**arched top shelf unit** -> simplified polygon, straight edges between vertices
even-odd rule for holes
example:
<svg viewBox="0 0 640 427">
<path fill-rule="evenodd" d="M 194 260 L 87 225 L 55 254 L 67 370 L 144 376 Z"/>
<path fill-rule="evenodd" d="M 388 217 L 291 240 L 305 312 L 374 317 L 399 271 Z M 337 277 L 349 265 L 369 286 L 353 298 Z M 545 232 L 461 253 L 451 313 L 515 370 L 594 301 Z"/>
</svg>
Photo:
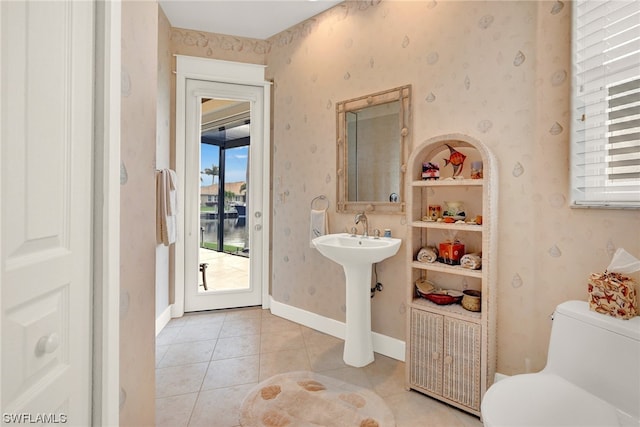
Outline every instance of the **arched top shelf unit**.
<svg viewBox="0 0 640 427">
<path fill-rule="evenodd" d="M 408 263 L 407 270 L 407 341 L 406 346 L 407 386 L 479 416 L 480 404 L 485 391 L 492 383 L 496 365 L 497 223 L 498 175 L 496 158 L 485 144 L 470 136 L 462 134 L 446 134 L 427 139 L 414 148 L 408 159 L 406 182 L 408 229 L 406 246 Z M 458 303 L 440 305 L 416 291 L 416 283 L 426 281 L 445 292 L 480 291 L 480 311 L 473 311 Z M 434 249 L 441 245 L 446 249 L 452 243 L 462 243 L 462 253 L 481 255 L 481 263 L 469 269 L 464 264 L 438 253 Z M 457 201 L 465 207 L 466 219 L 453 223 L 445 218 L 433 219 L 432 209 L 449 205 L 449 201 Z M 442 384 L 457 384 L 454 388 L 467 391 L 462 394 L 456 394 Z M 425 251 L 436 254 L 437 258 L 419 256 Z M 437 179 L 434 170 L 429 163 L 438 164 L 439 168 Z M 478 162 L 482 162 L 482 174 L 478 173 Z M 455 348 L 446 343 L 462 343 Z M 427 172 L 423 176 L 423 163 Z"/>
<path fill-rule="evenodd" d="M 467 172 L 466 178 L 470 178 L 468 173 L 471 162 L 478 160 L 483 161 L 483 168 L 486 172 L 484 178 L 486 183 L 486 178 L 490 175 L 494 182 L 497 178 L 497 166 L 495 157 L 486 145 L 474 138 L 463 134 L 447 134 L 430 138 L 416 146 L 409 157 L 407 171 L 410 175 L 407 181 L 410 182 L 417 180 L 421 180 L 422 166 L 423 162 L 435 159 L 438 154 L 447 151 L 447 145 L 463 153 L 469 158 L 465 159 L 462 175 Z M 442 181 L 446 179 L 452 175 L 441 165 L 440 171 L 446 173 L 440 177 Z M 444 158 L 437 157 L 441 163 Z"/>
</svg>

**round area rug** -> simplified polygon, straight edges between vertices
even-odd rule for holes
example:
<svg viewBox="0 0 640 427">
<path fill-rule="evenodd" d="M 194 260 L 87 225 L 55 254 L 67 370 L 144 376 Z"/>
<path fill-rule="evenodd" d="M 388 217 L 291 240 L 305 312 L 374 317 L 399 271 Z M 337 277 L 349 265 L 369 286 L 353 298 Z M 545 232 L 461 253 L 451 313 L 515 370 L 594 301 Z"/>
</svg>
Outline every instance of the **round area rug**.
<svg viewBox="0 0 640 427">
<path fill-rule="evenodd" d="M 240 422 L 243 427 L 309 427 L 313 426 L 332 427 L 395 427 L 395 422 L 393 414 L 382 398 L 372 391 L 335 379 L 306 371 L 299 371 L 276 375 L 262 382 L 252 389 L 245 398 L 241 407 Z"/>
</svg>

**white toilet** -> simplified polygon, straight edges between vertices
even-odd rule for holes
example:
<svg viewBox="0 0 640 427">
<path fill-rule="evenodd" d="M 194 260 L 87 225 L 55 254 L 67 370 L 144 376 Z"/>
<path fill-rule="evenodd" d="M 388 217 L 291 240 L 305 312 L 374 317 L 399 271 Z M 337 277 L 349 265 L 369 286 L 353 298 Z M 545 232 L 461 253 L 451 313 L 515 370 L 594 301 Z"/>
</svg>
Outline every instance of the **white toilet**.
<svg viewBox="0 0 640 427">
<path fill-rule="evenodd" d="M 497 382 L 488 389 L 481 404 L 482 421 L 485 427 L 541 426 L 640 426 L 640 317 L 624 320 L 590 311 L 587 303 L 582 301 L 569 301 L 559 305 L 554 314 L 547 363 L 540 373 L 516 375 Z"/>
</svg>

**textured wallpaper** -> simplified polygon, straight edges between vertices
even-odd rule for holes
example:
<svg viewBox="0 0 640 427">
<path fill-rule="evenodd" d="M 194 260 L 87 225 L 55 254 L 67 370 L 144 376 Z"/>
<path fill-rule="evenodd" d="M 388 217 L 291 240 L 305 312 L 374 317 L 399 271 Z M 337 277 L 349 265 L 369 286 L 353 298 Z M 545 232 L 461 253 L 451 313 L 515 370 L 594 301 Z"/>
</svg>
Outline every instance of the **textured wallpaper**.
<svg viewBox="0 0 640 427">
<path fill-rule="evenodd" d="M 189 54 L 250 62 L 255 58 L 257 45 L 274 85 L 272 106 L 273 124 L 273 243 L 272 296 L 278 301 L 342 321 L 345 313 L 344 275 L 341 268 L 308 246 L 310 201 L 323 193 L 331 202 L 329 221 L 332 233 L 347 230 L 354 225 L 353 215 L 335 213 L 336 157 L 335 102 L 407 84 L 412 84 L 412 146 L 441 134 L 462 133 L 482 141 L 494 152 L 499 163 L 498 274 L 498 372 L 510 374 L 539 370 L 545 365 L 550 326 L 549 316 L 557 304 L 568 299 L 586 299 L 586 281 L 590 272 L 604 270 L 617 246 L 640 255 L 640 211 L 572 209 L 568 208 L 570 100 L 570 1 L 429 1 L 346 2 L 265 41 L 239 43 L 237 50 L 209 47 L 214 35 L 200 34 L 201 48 L 189 48 Z M 385 288 L 372 299 L 373 331 L 400 339 L 405 338 L 405 302 L 408 280 L 404 246 L 396 256 L 377 265 L 377 276 Z M 399 215 L 370 215 L 371 228 L 390 228 L 395 237 L 406 237 L 406 217 Z M 184 53 L 186 49 L 174 30 L 173 44 Z"/>
<path fill-rule="evenodd" d="M 120 154 L 121 158 L 120 217 L 120 343 L 119 375 L 120 400 L 119 425 L 124 427 L 133 426 L 154 425 L 155 417 L 155 303 L 155 285 L 156 263 L 155 225 L 152 219 L 155 211 L 155 180 L 158 78 L 158 5 L 152 2 L 122 2 L 122 43 L 121 127 Z"/>
</svg>

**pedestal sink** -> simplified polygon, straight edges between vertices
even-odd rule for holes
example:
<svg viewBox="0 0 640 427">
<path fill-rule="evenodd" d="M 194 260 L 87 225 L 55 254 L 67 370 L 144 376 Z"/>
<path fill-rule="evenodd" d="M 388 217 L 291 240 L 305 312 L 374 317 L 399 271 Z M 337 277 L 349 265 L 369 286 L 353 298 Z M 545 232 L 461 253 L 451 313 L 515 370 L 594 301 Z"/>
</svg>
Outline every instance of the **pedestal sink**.
<svg viewBox="0 0 640 427">
<path fill-rule="evenodd" d="M 374 358 L 371 331 L 371 279 L 372 264 L 379 262 L 396 254 L 401 244 L 401 239 L 393 238 L 378 238 L 358 236 L 343 233 L 325 235 L 313 239 L 313 243 L 322 255 L 343 266 L 346 278 L 346 332 L 343 359 L 346 364 L 356 367 L 361 367 L 373 362 Z"/>
</svg>

